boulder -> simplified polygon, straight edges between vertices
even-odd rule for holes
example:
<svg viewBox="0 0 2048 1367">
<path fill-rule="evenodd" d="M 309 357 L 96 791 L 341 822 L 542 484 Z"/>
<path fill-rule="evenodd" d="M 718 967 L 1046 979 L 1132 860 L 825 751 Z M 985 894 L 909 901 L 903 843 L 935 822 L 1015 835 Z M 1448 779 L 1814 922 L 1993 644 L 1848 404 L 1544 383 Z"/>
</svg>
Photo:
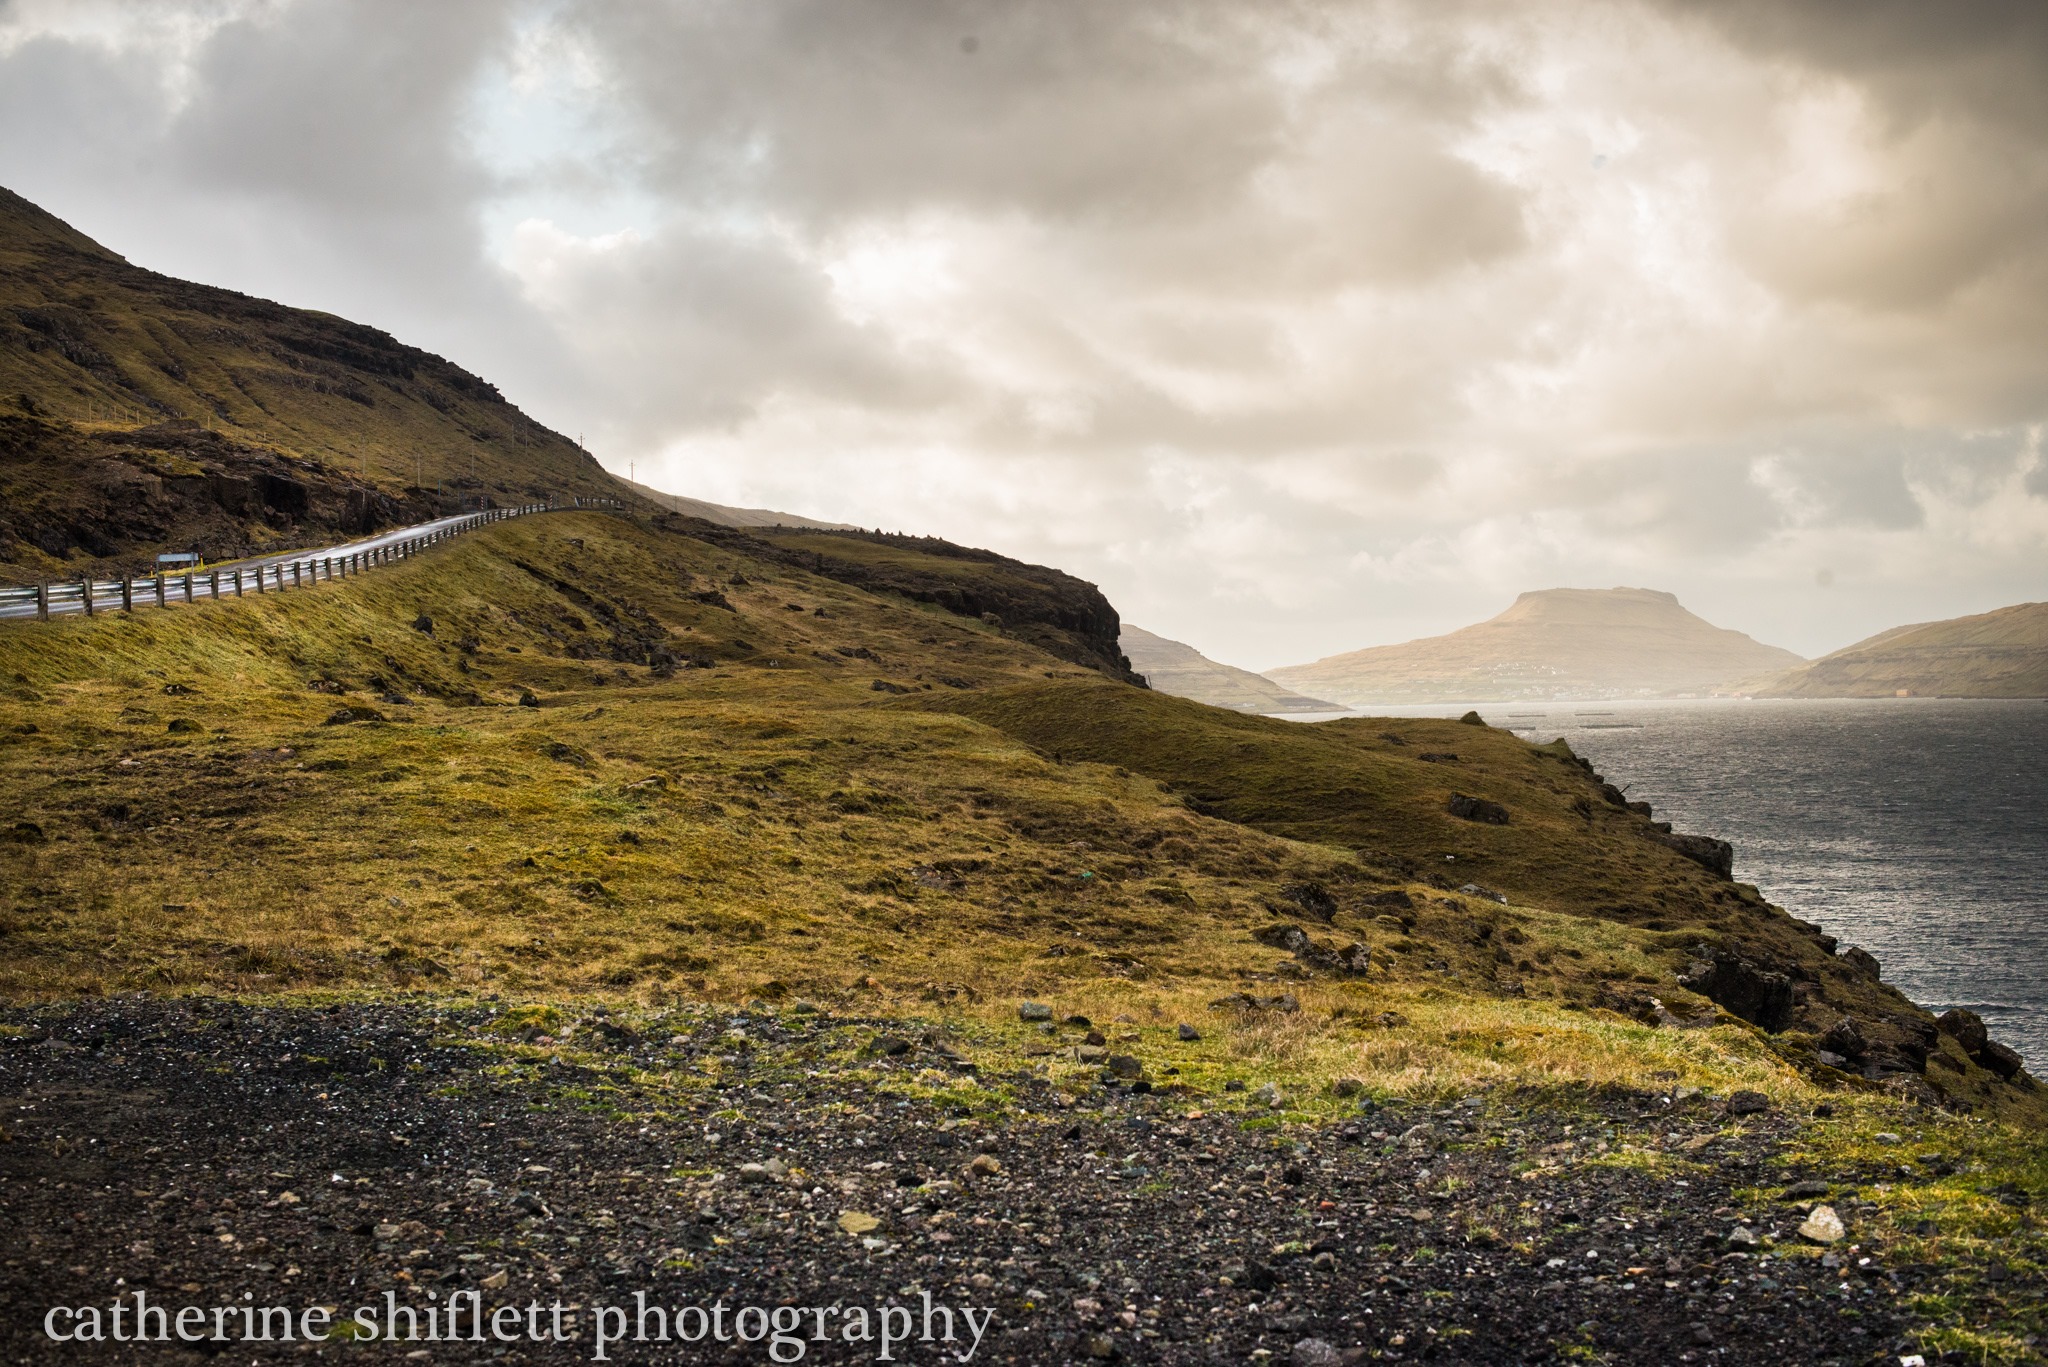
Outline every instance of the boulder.
<svg viewBox="0 0 2048 1367">
<path fill-rule="evenodd" d="M 1801 1237 L 1815 1243 L 1828 1244 L 1838 1242 L 1846 1236 L 1846 1229 L 1837 1212 L 1829 1205 L 1815 1205 L 1797 1231 Z"/>
<path fill-rule="evenodd" d="M 1053 1012 L 1049 1004 L 1026 1001 L 1019 1004 L 1018 1015 L 1020 1020 L 1028 1022 L 1048 1022 L 1052 1020 Z"/>
<path fill-rule="evenodd" d="M 1773 1034 L 1786 1029 L 1791 1022 L 1794 1002 L 1791 980 L 1785 975 L 1759 966 L 1726 950 L 1701 946 L 1700 957 L 1678 981 L 1684 987 L 1708 998 L 1729 1012 Z"/>
<path fill-rule="evenodd" d="M 1942 1014 L 1935 1023 L 1939 1031 L 1955 1039 L 1965 1052 L 1973 1056 L 1985 1048 L 1988 1041 L 1987 1029 L 1981 1018 L 1975 1013 L 1962 1008 L 1954 1008 Z"/>
<path fill-rule="evenodd" d="M 1310 936 L 1300 927 L 1284 923 L 1277 923 L 1254 929 L 1251 937 L 1258 943 L 1299 955 L 1310 946 Z"/>
<path fill-rule="evenodd" d="M 1706 868 L 1724 880 L 1732 880 L 1733 848 L 1729 842 L 1704 836 L 1660 831 L 1652 831 L 1653 838 L 1682 856 Z"/>
<path fill-rule="evenodd" d="M 1868 1044 L 1860 1029 L 1852 1018 L 1845 1016 L 1839 1020 L 1821 1037 L 1819 1044 L 1822 1049 L 1839 1055 L 1846 1059 L 1859 1060 L 1868 1054 Z"/>
<path fill-rule="evenodd" d="M 1336 900 L 1322 884 L 1314 882 L 1291 883 L 1281 888 L 1280 895 L 1309 915 L 1325 923 L 1332 921 L 1339 909 Z"/>
<path fill-rule="evenodd" d="M 1465 820 L 1487 824 L 1504 825 L 1509 823 L 1510 817 L 1507 808 L 1493 801 L 1460 793 L 1452 793 L 1445 809 L 1453 816 Z"/>
<path fill-rule="evenodd" d="M 1838 958 L 1859 974 L 1874 980 L 1879 978 L 1881 971 L 1879 963 L 1872 954 L 1860 947 L 1851 945 L 1841 950 Z"/>
<path fill-rule="evenodd" d="M 2017 1052 L 1998 1042 L 1988 1040 L 1975 1057 L 1981 1065 L 2009 1081 L 2019 1074 L 2024 1066 L 2024 1059 Z"/>
</svg>

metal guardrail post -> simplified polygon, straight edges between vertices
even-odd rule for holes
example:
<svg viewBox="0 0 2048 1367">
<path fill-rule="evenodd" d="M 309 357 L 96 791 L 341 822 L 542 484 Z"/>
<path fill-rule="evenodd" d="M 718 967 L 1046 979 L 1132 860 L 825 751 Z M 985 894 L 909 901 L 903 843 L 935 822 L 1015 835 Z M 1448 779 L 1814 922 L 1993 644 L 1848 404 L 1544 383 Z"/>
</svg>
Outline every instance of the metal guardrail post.
<svg viewBox="0 0 2048 1367">
<path fill-rule="evenodd" d="M 189 605 L 194 602 L 193 575 L 191 571 L 187 571 L 183 576 L 183 596 L 185 603 Z"/>
<path fill-rule="evenodd" d="M 92 578 L 88 574 L 82 582 L 82 595 L 85 613 L 89 617 L 93 615 L 95 609 Z"/>
</svg>

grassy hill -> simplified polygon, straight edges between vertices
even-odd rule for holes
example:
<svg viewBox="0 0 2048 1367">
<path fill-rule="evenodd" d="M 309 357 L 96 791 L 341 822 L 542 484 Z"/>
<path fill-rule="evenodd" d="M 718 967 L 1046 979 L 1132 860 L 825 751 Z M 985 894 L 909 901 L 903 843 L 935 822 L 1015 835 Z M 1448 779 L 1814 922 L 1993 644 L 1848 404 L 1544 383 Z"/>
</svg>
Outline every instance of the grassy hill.
<svg viewBox="0 0 2048 1367">
<path fill-rule="evenodd" d="M 1354 707 L 1383 703 L 1671 696 L 1708 693 L 1717 685 L 1798 664 L 1799 656 L 1709 623 L 1683 608 L 1672 594 L 1652 590 L 1617 587 L 1609 590 L 1555 589 L 1524 593 L 1499 616 L 1446 635 L 1345 653 L 1311 663 L 1265 671 L 1277 683 Z"/>
<path fill-rule="evenodd" d="M 1118 640 L 1136 672 L 1144 676 L 1150 686 L 1164 693 L 1238 711 L 1262 714 L 1332 712 L 1344 710 L 1336 704 L 1294 693 L 1255 673 L 1213 661 L 1186 644 L 1153 634 L 1126 623 Z"/>
<path fill-rule="evenodd" d="M 2025 603 L 1971 616 L 1894 628 L 1798 667 L 1740 686 L 1739 691 L 1765 697 L 1871 697 L 1916 696 L 1983 698 L 2048 698 L 2048 603 Z"/>
<path fill-rule="evenodd" d="M 1810 1086 L 1818 1034 L 1849 1013 L 1880 1049 L 1931 1033 L 1922 1014 L 1791 919 L 1674 851 L 1561 746 L 1535 747 L 1486 726 L 1419 721 L 1298 726 L 1162 697 L 1053 656 L 982 618 L 804 569 L 792 546 L 679 519 L 569 514 L 498 525 L 388 571 L 297 595 L 0 631 L 0 991 L 16 998 L 123 990 L 386 991 L 398 986 L 630 1001 L 804 996 L 847 1009 L 1001 1017 L 1018 996 L 1054 997 L 1081 1010 L 1211 1016 L 1211 1000 L 1279 1001 L 1220 1034 L 1230 1050 L 1282 1049 L 1298 1068 L 1367 1074 L 1390 1086 L 1647 1078 L 1668 1071 L 1722 1085 Z M 1702 943 L 1727 945 L 1810 984 L 1793 1028 L 1765 1035 L 1676 981 Z M 1914 1084 L 1981 1107 L 2027 1104 L 2023 1095 L 1963 1056 Z M 1448 816 L 1453 791 L 1502 804 L 1506 825 Z M 990 596 L 1014 590 L 1003 564 L 950 561 L 963 591 L 982 565 Z M 1651 1025 L 1659 1009 L 1711 1026 L 1682 1030 Z M 1359 942 L 1367 963 L 1330 958 Z"/>
<path fill-rule="evenodd" d="M 0 189 L 0 574 L 18 581 L 145 559 L 164 545 L 197 546 L 212 558 L 296 543 L 306 536 L 412 521 L 485 501 L 507 504 L 556 494 L 634 497 L 573 442 L 526 417 L 482 378 L 360 323 L 163 276 L 133 265 L 17 195 Z"/>
</svg>

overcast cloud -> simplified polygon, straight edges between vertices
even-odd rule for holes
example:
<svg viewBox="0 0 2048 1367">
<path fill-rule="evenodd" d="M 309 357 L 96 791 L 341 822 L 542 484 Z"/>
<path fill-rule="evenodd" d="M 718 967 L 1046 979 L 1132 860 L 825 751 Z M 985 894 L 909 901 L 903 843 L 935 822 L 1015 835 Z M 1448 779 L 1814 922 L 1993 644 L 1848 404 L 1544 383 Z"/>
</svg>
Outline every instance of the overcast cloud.
<svg viewBox="0 0 2048 1367">
<path fill-rule="evenodd" d="M 1461 626 L 1533 587 L 1630 584 L 1667 589 L 1712 620 L 1812 655 L 1887 626 L 2048 596 L 2048 10 L 2039 5 L 1827 0 L 1104 4 L 1089 0 L 694 0 L 690 3 L 0 0 L 0 180 L 147 267 L 355 317 L 458 360 L 625 474 L 690 495 L 941 535 L 1061 566 L 1100 583 L 1129 619 L 1235 663 L 1262 668 Z"/>
</svg>

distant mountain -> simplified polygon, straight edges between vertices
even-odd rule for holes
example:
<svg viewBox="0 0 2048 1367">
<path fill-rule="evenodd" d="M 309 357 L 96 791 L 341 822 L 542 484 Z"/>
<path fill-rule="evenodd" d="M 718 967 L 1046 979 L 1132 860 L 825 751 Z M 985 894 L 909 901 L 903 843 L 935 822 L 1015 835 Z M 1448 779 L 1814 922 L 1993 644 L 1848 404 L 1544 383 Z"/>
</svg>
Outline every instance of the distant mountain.
<svg viewBox="0 0 2048 1367">
<path fill-rule="evenodd" d="M 1145 676 L 1151 687 L 1160 692 L 1242 712 L 1266 714 L 1341 711 L 1337 704 L 1291 692 L 1259 674 L 1212 661 L 1185 643 L 1163 638 L 1126 623 L 1122 625 L 1119 644 L 1136 672 Z"/>
<path fill-rule="evenodd" d="M 1557 589 L 1527 592 L 1497 617 L 1443 636 L 1360 650 L 1265 673 L 1275 683 L 1356 706 L 1380 703 L 1676 696 L 1706 693 L 1721 685 L 1798 665 L 1802 657 L 1709 623 L 1683 608 L 1671 593 L 1626 587 L 1603 590 Z"/>
<path fill-rule="evenodd" d="M 734 528 L 779 527 L 850 531 L 861 530 L 851 524 L 818 520 L 795 514 L 763 509 L 733 507 L 673 494 L 630 480 L 621 480 L 625 485 L 641 495 L 651 503 L 677 513 Z"/>
<path fill-rule="evenodd" d="M 1894 628 L 1813 661 L 1741 687 L 1736 691 L 1767 697 L 1850 697 L 1929 696 L 1996 698 L 2048 698 L 2048 603 L 2024 603 L 1977 615 Z"/>
</svg>

